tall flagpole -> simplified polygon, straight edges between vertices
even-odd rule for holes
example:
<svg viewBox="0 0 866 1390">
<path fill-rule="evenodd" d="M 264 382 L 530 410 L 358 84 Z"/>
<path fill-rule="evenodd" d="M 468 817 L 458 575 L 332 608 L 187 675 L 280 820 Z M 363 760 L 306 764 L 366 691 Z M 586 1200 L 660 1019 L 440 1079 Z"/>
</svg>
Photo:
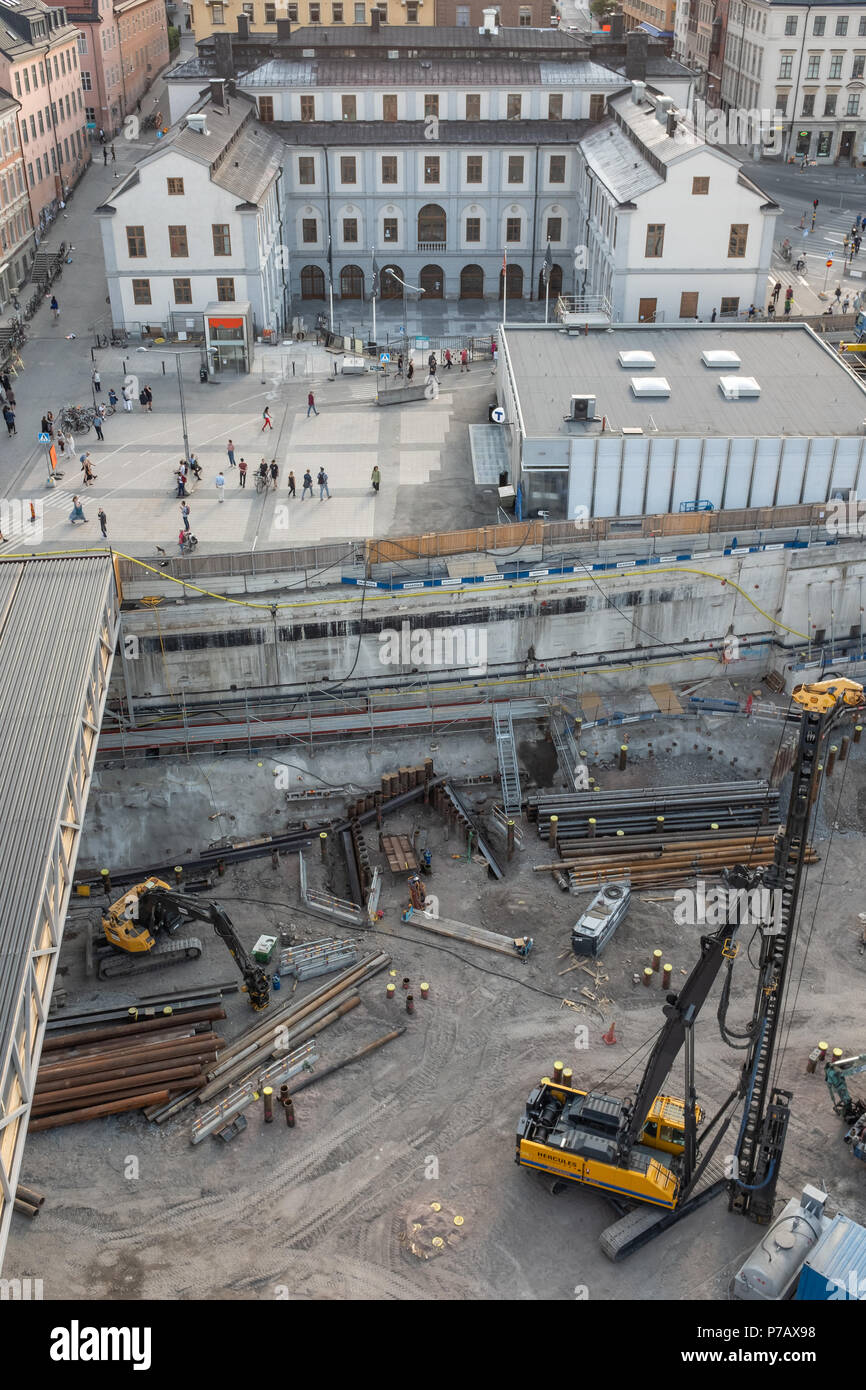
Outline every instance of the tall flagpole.
<svg viewBox="0 0 866 1390">
<path fill-rule="evenodd" d="M 503 308 L 502 323 L 505 324 L 507 315 L 507 248 L 503 256 Z"/>
<path fill-rule="evenodd" d="M 548 324 L 549 291 L 549 274 L 546 279 L 545 290 L 545 324 Z"/>
<path fill-rule="evenodd" d="M 333 275 L 332 246 L 331 237 L 329 233 L 328 242 L 328 266 L 329 288 L 329 307 L 330 329 L 332 335 L 334 332 L 334 313 L 333 290 Z"/>
<path fill-rule="evenodd" d="M 373 290 L 372 299 L 372 334 L 374 344 L 377 344 L 376 313 L 376 287 L 375 258 L 375 248 L 372 248 L 373 272 L 373 277 L 372 286 Z"/>
</svg>

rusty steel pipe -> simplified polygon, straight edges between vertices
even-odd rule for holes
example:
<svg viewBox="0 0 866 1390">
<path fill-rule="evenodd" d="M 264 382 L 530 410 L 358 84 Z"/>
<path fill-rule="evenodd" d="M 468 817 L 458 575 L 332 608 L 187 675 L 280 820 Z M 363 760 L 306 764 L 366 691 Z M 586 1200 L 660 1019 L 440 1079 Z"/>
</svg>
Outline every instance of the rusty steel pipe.
<svg viewBox="0 0 866 1390">
<path fill-rule="evenodd" d="M 86 1121 L 92 1118 L 100 1118 L 104 1116 L 142 1108 L 148 1106 L 168 1103 L 169 1090 L 163 1089 L 129 1097 L 93 1107 L 55 1115 L 41 1117 L 30 1121 L 29 1132 L 38 1132 L 53 1128 Z"/>
<path fill-rule="evenodd" d="M 191 1024 L 200 1021 L 209 1021 L 225 1018 L 225 1011 L 217 1006 L 212 1008 L 190 1010 L 182 1015 L 166 1014 L 161 1018 L 91 1029 L 76 1033 L 66 1033 L 47 1037 L 43 1047 L 43 1053 L 60 1050 L 64 1048 L 77 1046 L 83 1043 L 96 1042 L 117 1037 L 135 1036 L 156 1031 L 165 1027 Z"/>
</svg>

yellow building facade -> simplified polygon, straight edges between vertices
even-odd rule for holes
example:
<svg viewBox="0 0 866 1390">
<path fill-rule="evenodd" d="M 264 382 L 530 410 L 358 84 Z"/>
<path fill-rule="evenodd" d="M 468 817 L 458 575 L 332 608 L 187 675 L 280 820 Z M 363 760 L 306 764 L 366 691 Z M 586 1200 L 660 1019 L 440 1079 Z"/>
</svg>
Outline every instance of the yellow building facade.
<svg viewBox="0 0 866 1390">
<path fill-rule="evenodd" d="M 435 0 L 381 0 L 374 6 L 366 0 L 282 0 L 216 0 L 191 0 L 189 10 L 193 31 L 197 42 L 219 33 L 237 34 L 239 16 L 247 15 L 250 34 L 277 34 L 277 19 L 287 19 L 294 25 L 331 27 L 350 31 L 355 26 L 369 27 L 371 9 L 379 9 L 381 25 L 404 25 L 408 28 L 435 25 Z"/>
</svg>

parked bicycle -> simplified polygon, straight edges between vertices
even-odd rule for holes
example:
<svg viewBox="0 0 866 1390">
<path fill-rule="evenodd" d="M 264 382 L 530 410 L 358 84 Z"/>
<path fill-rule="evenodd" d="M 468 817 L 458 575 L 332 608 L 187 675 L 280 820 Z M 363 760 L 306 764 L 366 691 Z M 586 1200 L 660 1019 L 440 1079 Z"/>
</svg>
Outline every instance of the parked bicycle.
<svg viewBox="0 0 866 1390">
<path fill-rule="evenodd" d="M 65 434 L 70 433 L 74 436 L 86 433 L 90 430 L 95 412 L 90 408 L 82 406 L 66 406 L 59 413 L 57 423 L 60 430 Z"/>
</svg>

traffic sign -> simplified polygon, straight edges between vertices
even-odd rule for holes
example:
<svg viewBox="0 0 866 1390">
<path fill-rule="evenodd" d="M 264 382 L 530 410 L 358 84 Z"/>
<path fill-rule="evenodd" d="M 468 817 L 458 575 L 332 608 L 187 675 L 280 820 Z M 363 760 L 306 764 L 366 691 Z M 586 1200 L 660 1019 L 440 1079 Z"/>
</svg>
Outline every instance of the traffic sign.
<svg viewBox="0 0 866 1390">
<path fill-rule="evenodd" d="M 50 434 L 44 432 L 40 432 L 37 437 L 39 443 L 46 444 L 50 442 Z"/>
<path fill-rule="evenodd" d="M 381 363 L 390 363 L 391 359 L 390 353 L 386 352 L 382 352 L 379 359 Z"/>
<path fill-rule="evenodd" d="M 503 408 L 498 407 L 491 410 L 491 420 L 496 423 L 503 423 L 505 420 L 505 412 Z"/>
<path fill-rule="evenodd" d="M 826 262 L 826 266 L 829 268 L 832 267 L 833 263 L 832 259 L 828 259 Z"/>
</svg>

